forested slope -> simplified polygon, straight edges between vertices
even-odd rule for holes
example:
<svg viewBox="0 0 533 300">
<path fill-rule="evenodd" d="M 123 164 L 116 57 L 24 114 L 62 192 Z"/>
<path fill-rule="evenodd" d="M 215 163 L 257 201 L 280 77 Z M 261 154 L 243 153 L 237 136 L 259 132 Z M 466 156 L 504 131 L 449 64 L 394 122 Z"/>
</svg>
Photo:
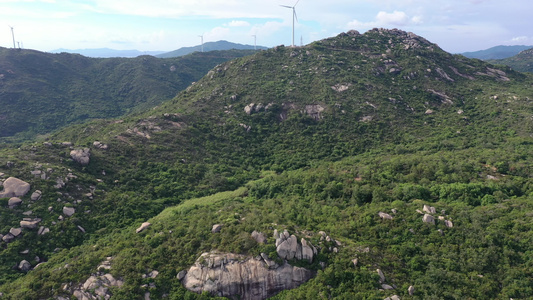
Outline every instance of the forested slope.
<svg viewBox="0 0 533 300">
<path fill-rule="evenodd" d="M 276 299 L 334 298 L 339 299 L 383 299 L 396 294 L 403 299 L 436 299 L 527 298 L 533 296 L 531 273 L 533 236 L 531 217 L 533 190 L 531 156 L 533 124 L 533 76 L 447 53 L 423 38 L 403 31 L 376 29 L 362 35 L 353 31 L 300 48 L 279 47 L 221 64 L 170 101 L 148 111 L 114 120 L 101 120 L 70 127 L 49 137 L 47 142 L 0 150 L 0 173 L 25 180 L 32 185 L 29 193 L 21 197 L 22 205 L 10 208 L 6 197 L 0 211 L 3 235 L 19 225 L 22 218 L 40 218 L 39 225 L 49 229 L 48 234 L 39 234 L 39 228 L 23 229 L 21 236 L 2 244 L 0 290 L 8 299 L 73 297 L 78 291 L 95 295 L 98 289 L 83 288 L 90 278 L 112 277 L 122 284 L 104 286 L 113 299 L 142 299 L 148 292 L 151 299 L 207 299 L 214 295 L 187 291 L 178 276 L 190 268 L 204 252 L 231 253 L 261 260 L 261 252 L 282 265 L 274 234 L 285 230 L 317 247 L 317 254 L 310 262 L 289 259 L 289 264 L 311 270 L 315 276 L 300 287 L 277 294 Z M 88 165 L 72 160 L 71 150 L 91 153 Z M 263 245 L 250 236 L 254 230 L 264 233 L 268 241 Z M 24 258 L 32 269 L 24 273 L 19 266 Z M 32 192 L 41 190 L 41 199 L 31 200 Z M 216 224 L 222 225 L 218 233 L 211 232 Z M 152 223 L 140 231 L 142 222 Z"/>
</svg>

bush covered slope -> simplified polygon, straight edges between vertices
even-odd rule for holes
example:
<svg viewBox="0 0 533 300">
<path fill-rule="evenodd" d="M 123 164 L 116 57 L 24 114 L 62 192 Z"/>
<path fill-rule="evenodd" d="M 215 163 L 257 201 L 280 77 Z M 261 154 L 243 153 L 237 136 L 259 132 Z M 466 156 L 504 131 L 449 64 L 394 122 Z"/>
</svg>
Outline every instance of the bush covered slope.
<svg viewBox="0 0 533 300">
<path fill-rule="evenodd" d="M 7 138 L 18 134 L 18 140 L 35 137 L 36 134 L 45 134 L 67 125 L 92 119 L 116 117 L 137 110 L 143 110 L 156 105 L 162 101 L 170 99 L 193 82 L 203 77 L 208 70 L 220 63 L 234 58 L 252 54 L 253 50 L 216 51 L 208 53 L 196 53 L 182 58 L 158 59 L 151 56 L 142 56 L 135 58 L 117 58 L 97 59 L 69 53 L 52 54 L 29 50 L 0 48 L 0 125 L 0 141 L 10 141 Z"/>
<path fill-rule="evenodd" d="M 300 48 L 279 47 L 219 65 L 172 100 L 146 112 L 114 120 L 102 120 L 70 127 L 50 137 L 45 144 L 28 144 L 16 149 L 0 149 L 0 172 L 28 181 L 32 186 L 30 193 L 22 198 L 22 206 L 8 208 L 6 198 L 0 210 L 3 235 L 26 217 L 41 218 L 39 225 L 51 230 L 40 236 L 37 229 L 24 229 L 21 236 L 3 246 L 0 258 L 0 292 L 11 299 L 68 297 L 90 277 L 107 273 L 124 281 L 122 287 L 109 287 L 114 299 L 141 299 L 148 291 L 152 299 L 205 299 L 211 296 L 188 292 L 175 276 L 193 264 L 201 253 L 215 250 L 254 256 L 263 253 L 274 255 L 272 231 L 286 229 L 318 246 L 321 230 L 340 243 L 321 244 L 317 260 L 309 264 L 295 261 L 290 263 L 316 270 L 316 277 L 298 288 L 278 294 L 275 299 L 335 298 L 340 299 L 383 299 L 395 294 L 404 299 L 532 298 L 531 265 L 532 239 L 531 208 L 533 193 L 531 155 L 533 76 L 447 53 L 421 37 L 403 31 L 376 29 L 361 35 L 353 31 Z M 71 148 L 90 148 L 90 163 L 84 167 L 70 159 Z M 264 232 L 270 239 L 266 245 L 257 244 L 249 235 L 255 230 Z M 26 273 L 15 267 L 25 258 L 33 268 L 40 260 L 47 262 Z M 41 200 L 30 201 L 30 194 L 38 188 L 42 193 Z M 135 229 L 147 220 L 153 225 L 138 234 Z M 210 233 L 213 224 L 224 224 L 219 234 Z M 423 214 L 433 215 L 435 223 L 422 222 Z M 434 213 L 421 212 L 425 205 L 436 208 Z M 71 217 L 66 216 L 63 207 L 76 209 Z M 111 270 L 99 266 L 110 259 Z M 382 281 L 375 269 L 381 269 L 386 278 Z M 410 285 L 416 289 L 411 297 L 407 290 Z M 394 290 L 383 290 L 382 284 L 390 285 Z M 380 217 L 380 212 L 391 215 L 391 219 Z"/>
<path fill-rule="evenodd" d="M 489 60 L 490 63 L 505 65 L 510 67 L 517 71 L 533 73 L 533 48 L 522 51 L 518 54 L 509 58 Z"/>
</svg>

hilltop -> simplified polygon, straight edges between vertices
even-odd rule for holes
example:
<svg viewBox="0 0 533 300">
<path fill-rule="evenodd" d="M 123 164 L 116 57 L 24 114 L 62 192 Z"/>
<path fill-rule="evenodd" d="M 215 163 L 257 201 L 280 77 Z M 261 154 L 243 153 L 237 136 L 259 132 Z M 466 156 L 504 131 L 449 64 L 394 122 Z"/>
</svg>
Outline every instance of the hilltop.
<svg viewBox="0 0 533 300">
<path fill-rule="evenodd" d="M 114 58 L 100 59 L 65 53 L 53 54 L 30 50 L 0 48 L 0 105 L 3 109 L 0 113 L 0 140 L 5 141 L 33 138 L 37 135 L 45 135 L 66 125 L 97 118 L 112 118 L 136 111 L 147 109 L 173 97 L 193 82 L 201 78 L 210 69 L 220 63 L 238 57 L 252 54 L 253 50 L 218 51 L 207 53 L 196 53 L 185 57 L 170 59 L 159 59 L 152 56 L 142 56 L 135 58 Z"/>
<path fill-rule="evenodd" d="M 233 299 L 310 299 L 318 297 L 338 299 L 526 298 L 533 296 L 531 273 L 533 180 L 531 176 L 532 89 L 533 75 L 446 52 L 421 36 L 398 30 L 375 29 L 362 34 L 352 31 L 302 47 L 277 47 L 222 63 L 170 100 L 136 114 L 110 120 L 97 120 L 64 128 L 41 142 L 0 149 L 0 176 L 5 181 L 0 216 L 2 238 L 0 258 L 0 291 L 9 299 L 108 297 L 115 299 L 208 299 L 223 296 Z M 25 190 L 13 198 L 9 192 Z M 28 186 L 9 177 L 22 179 Z"/>
<path fill-rule="evenodd" d="M 84 56 L 98 58 L 126 57 L 131 58 L 143 55 L 150 55 L 155 56 L 164 53 L 164 51 L 150 51 L 128 50 L 117 50 L 108 48 L 86 49 L 67 49 L 61 48 L 59 49 L 51 50 L 50 53 L 65 53 L 80 54 Z"/>
<path fill-rule="evenodd" d="M 268 47 L 261 46 L 247 45 L 229 42 L 222 40 L 221 41 L 211 42 L 207 42 L 203 44 L 203 51 L 206 52 L 213 51 L 230 50 L 234 49 L 241 50 L 264 50 Z M 173 51 L 156 55 L 154 56 L 161 58 L 167 58 L 178 57 L 186 55 L 195 52 L 202 52 L 202 45 L 198 45 L 191 47 L 183 47 Z"/>
</svg>

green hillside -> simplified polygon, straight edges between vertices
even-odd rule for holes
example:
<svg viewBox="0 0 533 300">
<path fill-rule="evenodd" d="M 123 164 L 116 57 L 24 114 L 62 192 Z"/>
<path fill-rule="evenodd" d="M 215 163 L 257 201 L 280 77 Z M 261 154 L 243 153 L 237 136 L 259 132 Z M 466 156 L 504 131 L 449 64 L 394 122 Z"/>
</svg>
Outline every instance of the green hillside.
<svg viewBox="0 0 533 300">
<path fill-rule="evenodd" d="M 525 299 L 533 297 L 532 277 L 533 230 L 531 218 L 533 194 L 532 159 L 533 105 L 532 75 L 447 53 L 420 36 L 397 30 L 374 29 L 362 35 L 354 31 L 298 48 L 282 46 L 222 63 L 171 100 L 149 110 L 110 120 L 97 120 L 64 128 L 42 142 L 0 149 L 0 178 L 16 177 L 32 185 L 18 207 L 6 197 L 0 206 L 0 233 L 4 236 L 24 222 L 38 222 L 37 228 L 23 228 L 21 234 L 9 242 L 0 242 L 0 290 L 6 299 L 54 299 L 109 295 L 114 299 L 210 299 L 223 293 L 193 293 L 184 287 L 183 271 L 195 265 L 212 272 L 218 263 L 200 258 L 203 252 L 242 255 L 238 263 L 222 261 L 222 269 L 245 262 L 267 262 L 263 254 L 279 265 L 306 268 L 313 277 L 301 286 L 275 294 L 273 299 L 383 299 L 396 295 L 403 299 Z M 311 261 L 290 259 L 285 265 L 273 234 L 286 231 L 303 247 L 303 238 L 317 249 Z M 71 151 L 85 148 L 90 150 L 90 163 L 82 165 L 71 158 Z M 217 287 L 218 276 L 211 273 L 204 286 Z M 266 234 L 264 244 L 251 237 L 253 230 Z M 30 200 L 36 189 L 42 193 L 39 200 Z M 143 221 L 152 224 L 141 230 Z"/>
<path fill-rule="evenodd" d="M 18 141 L 49 133 L 68 124 L 77 123 L 92 119 L 116 117 L 137 110 L 143 110 L 156 105 L 165 100 L 173 98 L 177 93 L 205 75 L 211 68 L 224 61 L 245 55 L 250 55 L 254 51 L 237 50 L 194 54 L 186 57 L 170 59 L 158 59 L 151 56 L 142 56 L 135 58 L 119 58 L 97 59 L 68 53 L 52 54 L 29 50 L 0 48 L 0 126 L 0 141 L 4 142 L 13 140 Z"/>
<path fill-rule="evenodd" d="M 524 72 L 528 72 L 533 73 L 533 48 L 531 49 L 525 50 L 514 56 L 508 58 L 502 59 L 489 60 L 488 62 L 495 64 L 505 65 L 510 67 L 517 71 Z"/>
<path fill-rule="evenodd" d="M 154 56 L 161 58 L 172 58 L 179 57 L 190 54 L 196 52 L 206 52 L 213 51 L 236 50 L 264 50 L 268 48 L 261 46 L 247 45 L 229 42 L 222 40 L 221 41 L 211 42 L 207 42 L 202 45 L 200 45 L 189 47 L 184 47 L 168 52 L 159 54 Z"/>
</svg>

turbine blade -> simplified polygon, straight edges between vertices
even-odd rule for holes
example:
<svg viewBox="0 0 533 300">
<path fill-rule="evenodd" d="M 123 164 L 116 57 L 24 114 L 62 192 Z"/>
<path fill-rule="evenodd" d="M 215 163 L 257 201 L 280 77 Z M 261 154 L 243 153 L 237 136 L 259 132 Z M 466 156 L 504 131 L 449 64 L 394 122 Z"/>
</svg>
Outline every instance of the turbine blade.
<svg viewBox="0 0 533 300">
<path fill-rule="evenodd" d="M 299 0 L 294 4 L 293 8 L 296 7 L 296 6 L 300 0 Z"/>
<path fill-rule="evenodd" d="M 293 7 L 293 13 L 294 17 L 296 20 L 296 22 L 299 22 L 297 16 L 296 11 Z"/>
<path fill-rule="evenodd" d="M 284 5 L 280 5 L 281 7 L 290 8 L 292 9 L 293 7 L 288 6 Z"/>
</svg>

